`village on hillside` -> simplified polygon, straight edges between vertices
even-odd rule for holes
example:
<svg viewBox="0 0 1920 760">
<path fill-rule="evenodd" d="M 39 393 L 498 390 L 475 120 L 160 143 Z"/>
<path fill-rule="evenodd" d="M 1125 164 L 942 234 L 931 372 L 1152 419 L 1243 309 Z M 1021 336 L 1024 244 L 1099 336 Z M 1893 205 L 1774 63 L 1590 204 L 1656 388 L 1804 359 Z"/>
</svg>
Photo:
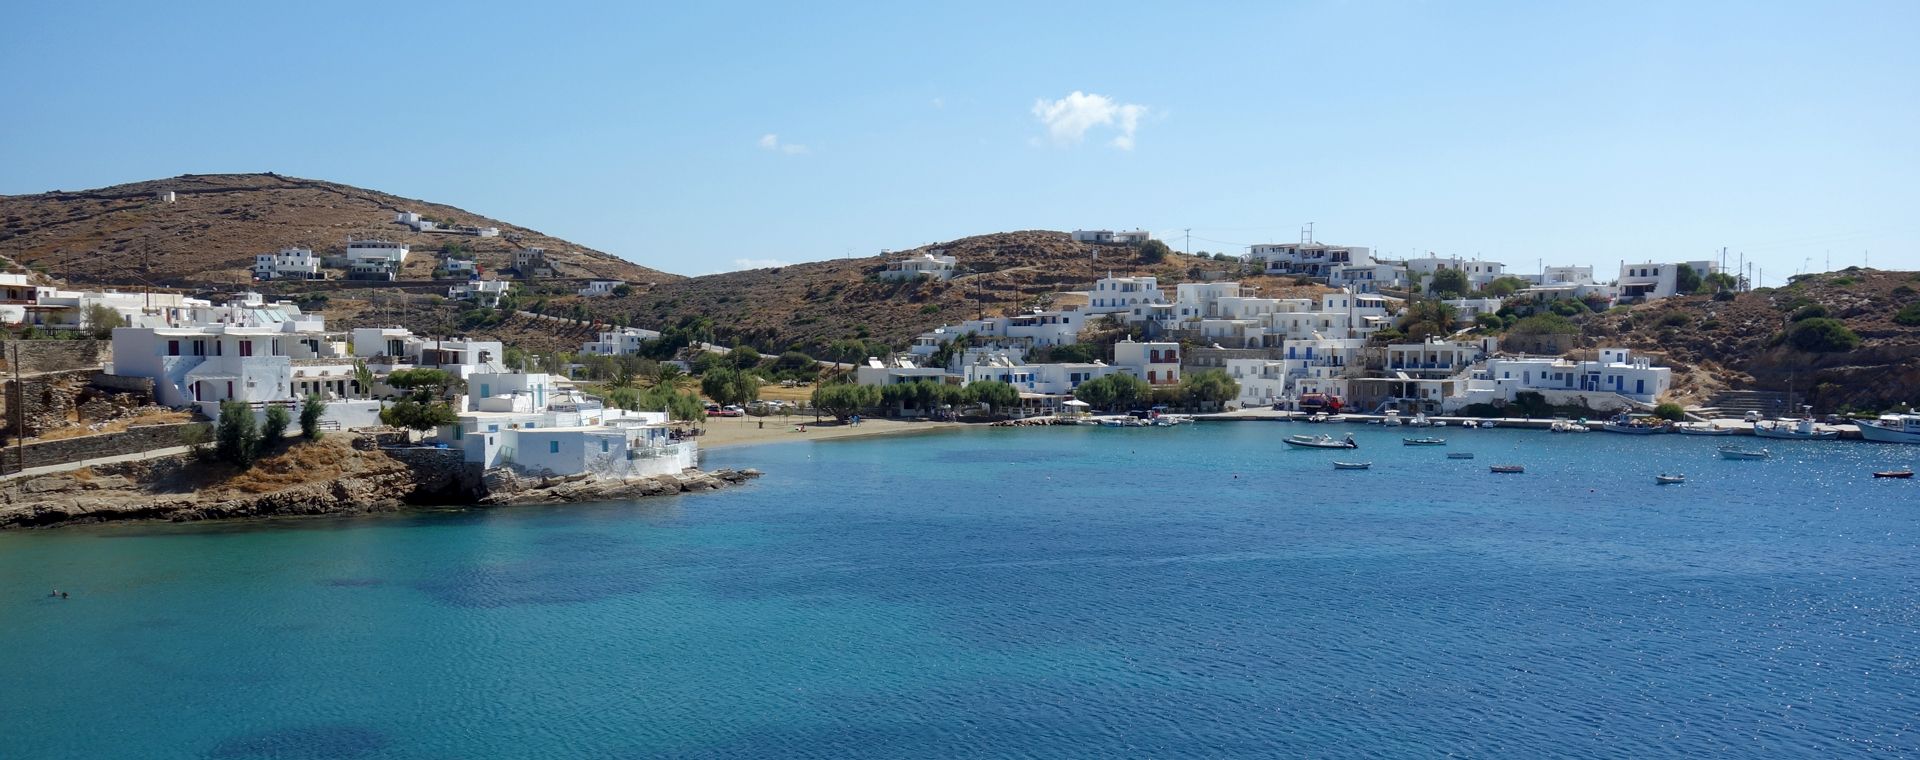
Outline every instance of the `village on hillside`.
<svg viewBox="0 0 1920 760">
<path fill-rule="evenodd" d="M 429 255 L 443 294 L 428 294 L 463 314 L 466 331 L 433 334 L 357 316 L 331 325 L 326 297 L 285 300 L 251 290 L 218 299 L 165 290 L 67 290 L 45 272 L 0 273 L 0 319 L 16 338 L 6 343 L 6 472 L 58 471 L 106 456 L 137 457 L 181 447 L 244 470 L 288 437 L 291 425 L 314 440 L 332 431 L 377 438 L 381 450 L 429 450 L 476 490 L 501 478 L 632 480 L 676 476 L 695 468 L 707 418 L 752 417 L 753 430 L 792 435 L 827 421 L 848 427 L 872 419 L 1164 425 L 1206 414 L 1425 423 L 1429 418 L 1555 420 L 1554 429 L 1644 429 L 1706 424 L 1717 415 L 1773 418 L 1806 416 L 1795 395 L 1729 391 L 1710 399 L 1677 397 L 1675 369 L 1625 345 L 1596 344 L 1570 321 L 1681 297 L 1728 303 L 1753 288 L 1718 260 L 1626 262 L 1603 280 L 1587 265 L 1548 266 L 1518 274 L 1499 261 L 1432 255 L 1389 261 L 1365 247 L 1323 244 L 1304 231 L 1298 242 L 1252 245 L 1245 255 L 1186 257 L 1143 231 L 1076 230 L 1063 236 L 1091 253 L 1088 264 L 1125 268 L 1044 294 L 1044 306 L 1021 305 L 932 325 L 897 345 L 858 335 L 817 354 L 724 341 L 726 326 L 706 317 L 656 325 L 592 318 L 589 299 L 617 303 L 634 293 L 622 280 L 556 281 L 547 249 L 523 245 L 498 267 L 481 266 L 456 243 L 425 254 L 379 235 L 351 235 L 334 254 L 293 245 L 254 254 L 255 288 L 334 280 L 396 284 L 412 259 Z M 909 302 L 922 287 L 953 286 L 977 275 L 957 245 L 886 255 L 865 277 Z M 576 348 L 541 350 L 488 332 L 510 317 L 552 334 L 586 334 Z M 1792 341 L 1847 341 L 1846 327 L 1817 310 L 1789 315 Z M 387 223 L 414 231 L 485 238 L 499 229 L 453 227 L 401 210 Z M 1140 265 L 1196 260 L 1185 281 L 1166 282 Z"/>
</svg>

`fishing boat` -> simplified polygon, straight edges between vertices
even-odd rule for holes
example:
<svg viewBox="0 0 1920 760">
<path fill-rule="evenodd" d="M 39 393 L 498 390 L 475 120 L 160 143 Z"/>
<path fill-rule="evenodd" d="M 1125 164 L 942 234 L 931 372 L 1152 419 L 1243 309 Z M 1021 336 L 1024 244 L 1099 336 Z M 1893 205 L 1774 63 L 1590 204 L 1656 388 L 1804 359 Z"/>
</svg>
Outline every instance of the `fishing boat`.
<svg viewBox="0 0 1920 760">
<path fill-rule="evenodd" d="M 1442 446 L 1446 444 L 1446 439 L 1434 437 L 1424 437 L 1420 438 L 1403 438 L 1403 445 L 1410 446 Z"/>
<path fill-rule="evenodd" d="M 1722 458 L 1732 460 L 1762 460 L 1770 458 L 1770 451 L 1764 448 L 1757 450 L 1746 450 L 1734 445 L 1721 446 L 1718 450 Z"/>
<path fill-rule="evenodd" d="M 1601 429 L 1607 432 L 1636 435 L 1648 435 L 1666 432 L 1667 426 L 1663 423 L 1656 423 L 1651 417 L 1641 416 L 1619 415 L 1603 423 Z"/>
<path fill-rule="evenodd" d="M 1677 474 L 1673 475 L 1663 474 L 1655 475 L 1655 480 L 1656 484 L 1660 485 L 1681 484 L 1685 482 L 1685 476 Z"/>
<path fill-rule="evenodd" d="M 1905 470 L 1887 471 L 1876 472 L 1872 475 L 1876 478 L 1903 479 L 1908 479 L 1912 478 L 1914 474 L 1910 468 Z"/>
<path fill-rule="evenodd" d="M 1815 421 L 1809 416 L 1804 418 L 1776 420 L 1770 423 L 1766 422 L 1755 423 L 1753 433 L 1759 437 L 1781 439 L 1804 440 L 1829 440 L 1838 438 L 1838 431 L 1817 429 Z"/>
<path fill-rule="evenodd" d="M 1586 423 L 1584 419 L 1578 422 L 1561 419 L 1551 423 L 1549 428 L 1550 432 L 1563 433 L 1582 433 L 1591 432 L 1591 428 Z"/>
<path fill-rule="evenodd" d="M 1859 430 L 1863 439 L 1874 442 L 1920 444 L 1920 414 L 1884 414 L 1875 421 L 1859 421 Z"/>
<path fill-rule="evenodd" d="M 1337 440 L 1328 435 L 1313 436 L 1301 434 L 1292 436 L 1284 440 L 1287 445 L 1300 448 L 1333 449 L 1355 449 L 1359 447 L 1350 433 L 1342 440 Z"/>
<path fill-rule="evenodd" d="M 1680 434 L 1702 436 L 1729 436 L 1737 434 L 1737 430 L 1733 428 L 1719 428 L 1710 423 L 1686 423 L 1673 426 L 1673 431 Z"/>
<path fill-rule="evenodd" d="M 1357 463 L 1336 461 L 1333 464 L 1335 470 L 1366 470 L 1370 468 L 1372 462 L 1361 462 Z"/>
<path fill-rule="evenodd" d="M 1471 452 L 1451 452 L 1447 454 L 1447 458 L 1452 459 L 1458 459 L 1467 460 L 1474 459 L 1475 455 Z"/>
<path fill-rule="evenodd" d="M 1492 473 L 1505 474 L 1517 474 L 1524 473 L 1524 467 L 1520 465 L 1495 465 L 1490 468 Z"/>
</svg>

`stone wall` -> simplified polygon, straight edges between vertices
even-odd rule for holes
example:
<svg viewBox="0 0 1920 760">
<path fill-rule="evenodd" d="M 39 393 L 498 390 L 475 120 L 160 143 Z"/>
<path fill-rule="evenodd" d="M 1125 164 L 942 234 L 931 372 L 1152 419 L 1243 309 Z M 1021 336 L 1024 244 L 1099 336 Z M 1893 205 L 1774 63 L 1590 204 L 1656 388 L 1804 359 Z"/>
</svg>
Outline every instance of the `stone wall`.
<svg viewBox="0 0 1920 760">
<path fill-rule="evenodd" d="M 91 459 L 131 454 L 184 445 L 186 431 L 192 428 L 207 428 L 203 423 L 179 423 L 175 424 L 134 427 L 122 432 L 31 443 L 21 446 L 8 446 L 0 451 L 0 474 L 17 473 L 23 466 L 27 468 L 75 462 Z"/>
<path fill-rule="evenodd" d="M 0 433 L 9 441 L 16 437 L 34 437 L 46 431 L 81 424 L 106 421 L 123 417 L 153 402 L 152 380 L 143 378 L 126 378 L 104 375 L 94 367 L 70 370 L 46 371 L 14 380 L 11 375 L 0 376 Z"/>
<path fill-rule="evenodd" d="M 406 465 L 413 474 L 415 489 L 409 500 L 415 503 L 465 503 L 478 496 L 481 488 L 481 467 L 476 463 L 469 463 L 464 460 L 464 451 L 459 449 L 424 447 L 381 448 L 381 453 Z"/>
<path fill-rule="evenodd" d="M 21 375 L 83 369 L 100 369 L 102 365 L 112 359 L 111 341 L 89 340 L 22 340 L 0 341 L 0 372 L 10 376 L 17 370 Z M 18 356 L 18 367 L 14 365 Z"/>
</svg>

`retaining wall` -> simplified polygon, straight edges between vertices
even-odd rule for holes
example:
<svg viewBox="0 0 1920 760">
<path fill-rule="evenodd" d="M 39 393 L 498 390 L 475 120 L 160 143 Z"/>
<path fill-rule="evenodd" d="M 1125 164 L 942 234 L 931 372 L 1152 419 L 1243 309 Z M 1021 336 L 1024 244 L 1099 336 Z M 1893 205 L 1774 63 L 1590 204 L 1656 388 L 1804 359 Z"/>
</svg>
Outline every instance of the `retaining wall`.
<svg viewBox="0 0 1920 760">
<path fill-rule="evenodd" d="M 202 423 L 179 423 L 175 424 L 134 427 L 120 433 L 111 433 L 32 443 L 21 446 L 8 446 L 0 452 L 0 474 L 16 473 L 23 467 L 27 468 L 75 462 L 91 459 L 139 453 L 151 450 L 184 445 L 186 429 L 207 427 Z"/>
</svg>

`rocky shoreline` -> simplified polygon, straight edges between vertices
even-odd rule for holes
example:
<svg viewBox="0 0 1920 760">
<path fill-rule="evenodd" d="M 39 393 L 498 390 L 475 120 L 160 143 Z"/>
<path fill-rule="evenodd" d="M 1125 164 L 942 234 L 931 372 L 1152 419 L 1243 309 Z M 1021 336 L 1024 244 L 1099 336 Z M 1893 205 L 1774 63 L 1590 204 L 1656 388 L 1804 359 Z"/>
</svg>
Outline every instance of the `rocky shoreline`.
<svg viewBox="0 0 1920 760">
<path fill-rule="evenodd" d="M 144 520 L 191 521 L 390 512 L 416 507 L 468 505 L 490 507 L 619 500 L 718 490 L 761 476 L 757 470 L 688 471 L 644 479 L 614 480 L 585 475 L 540 477 L 499 470 L 487 473 L 476 488 L 462 487 L 385 453 L 329 441 L 309 449 L 294 449 L 281 459 L 265 459 L 253 470 L 241 474 L 183 456 L 110 464 L 0 482 L 0 530 Z"/>
</svg>

